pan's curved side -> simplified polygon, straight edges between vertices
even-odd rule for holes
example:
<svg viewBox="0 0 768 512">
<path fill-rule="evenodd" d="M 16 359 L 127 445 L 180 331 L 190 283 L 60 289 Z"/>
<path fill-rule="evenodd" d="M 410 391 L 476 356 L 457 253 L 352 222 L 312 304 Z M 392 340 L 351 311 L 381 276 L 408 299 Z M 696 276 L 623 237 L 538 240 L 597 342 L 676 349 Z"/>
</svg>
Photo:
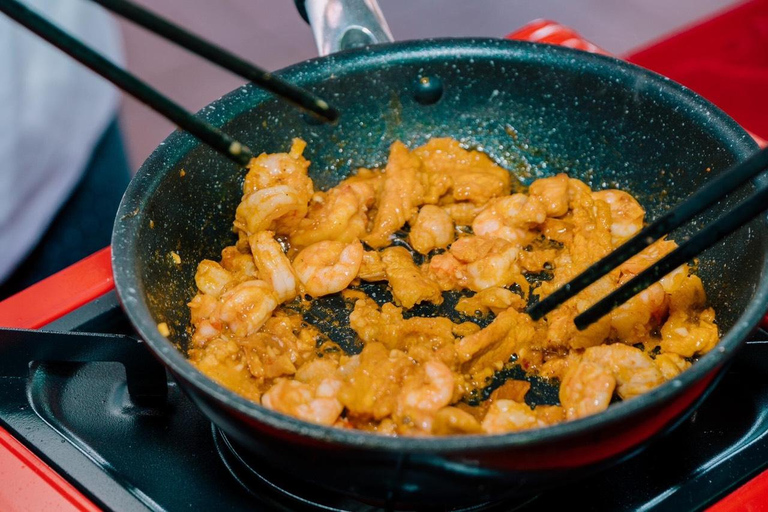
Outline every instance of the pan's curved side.
<svg viewBox="0 0 768 512">
<path fill-rule="evenodd" d="M 385 161 L 389 144 L 397 138 L 413 146 L 435 136 L 454 136 L 467 146 L 482 149 L 524 181 L 564 171 L 598 188 L 619 187 L 636 194 L 653 217 L 756 148 L 747 134 L 719 110 L 691 92 L 656 75 L 612 59 L 559 48 L 499 40 L 417 41 L 348 52 L 304 63 L 284 71 L 284 76 L 329 98 L 343 111 L 336 126 L 317 125 L 251 87 L 244 87 L 205 108 L 200 114 L 260 152 L 284 151 L 296 135 L 307 140 L 312 177 L 320 188 L 330 187 L 359 166 L 377 166 Z M 500 436 L 474 436 L 434 439 L 388 438 L 307 424 L 262 408 L 217 385 L 190 366 L 181 353 L 187 339 L 188 312 L 185 303 L 193 296 L 195 264 L 203 258 L 218 259 L 220 249 L 232 242 L 231 224 L 240 195 L 243 173 L 183 133 L 173 133 L 146 162 L 127 191 L 116 220 L 113 241 L 113 262 L 119 295 L 133 324 L 206 413 L 237 441 L 288 466 L 321 468 L 324 461 L 347 461 L 346 467 L 362 468 L 362 461 L 370 461 L 375 472 L 350 471 L 346 479 L 332 478 L 327 470 L 303 475 L 350 494 L 399 482 L 409 500 L 456 498 L 444 490 L 437 465 L 458 479 L 467 478 L 476 491 L 499 492 L 502 486 L 489 485 L 502 470 L 506 489 L 545 483 L 574 474 L 573 468 L 622 455 L 677 419 L 694 404 L 758 320 L 768 296 L 768 237 L 764 218 L 754 222 L 702 256 L 700 268 L 709 293 L 726 335 L 719 347 L 678 378 L 641 397 L 613 406 L 603 414 L 550 428 Z M 419 86 L 424 76 L 440 86 L 425 96 Z M 172 332 L 169 343 L 156 329 L 156 322 L 168 322 Z M 746 190 L 718 206 L 721 211 L 745 196 Z M 394 468 L 413 468 L 406 481 Z"/>
</svg>

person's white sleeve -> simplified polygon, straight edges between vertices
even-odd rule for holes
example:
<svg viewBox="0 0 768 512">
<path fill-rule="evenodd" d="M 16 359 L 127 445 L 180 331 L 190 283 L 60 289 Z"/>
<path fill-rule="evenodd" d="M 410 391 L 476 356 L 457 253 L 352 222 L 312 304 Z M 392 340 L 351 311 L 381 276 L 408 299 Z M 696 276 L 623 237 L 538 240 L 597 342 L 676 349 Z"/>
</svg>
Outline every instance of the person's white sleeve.
<svg viewBox="0 0 768 512">
<path fill-rule="evenodd" d="M 101 135 L 115 117 L 118 104 L 118 93 L 110 84 L 60 51 L 9 19 L 0 14 L 0 283 L 8 276 L 38 242 L 57 212 L 77 184 Z M 26 4 L 118 64 L 122 64 L 122 51 L 117 24 L 103 9 L 85 0 L 25 0 Z"/>
</svg>

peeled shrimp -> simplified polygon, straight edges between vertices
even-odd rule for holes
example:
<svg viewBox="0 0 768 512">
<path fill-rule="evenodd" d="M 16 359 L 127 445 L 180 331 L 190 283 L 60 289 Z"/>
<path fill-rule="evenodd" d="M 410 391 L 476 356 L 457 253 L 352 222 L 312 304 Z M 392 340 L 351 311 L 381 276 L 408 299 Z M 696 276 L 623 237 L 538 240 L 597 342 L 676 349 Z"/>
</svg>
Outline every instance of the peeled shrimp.
<svg viewBox="0 0 768 512">
<path fill-rule="evenodd" d="M 333 425 L 342 413 L 343 407 L 337 396 L 343 381 L 333 378 L 323 379 L 314 389 L 311 385 L 295 380 L 279 379 L 262 397 L 262 405 L 269 409 L 293 416 L 303 420 L 323 425 Z"/>
<path fill-rule="evenodd" d="M 280 234 L 288 234 L 307 213 L 307 201 L 293 187 L 285 185 L 280 185 L 260 190 L 245 195 L 236 212 L 235 227 L 249 234 L 254 234 L 264 230 L 270 229 Z"/>
<path fill-rule="evenodd" d="M 419 371 L 405 380 L 401 391 L 397 399 L 397 415 L 401 417 L 409 417 L 413 426 L 425 433 L 431 432 L 433 419 L 438 410 L 448 405 L 453 397 L 454 385 L 454 376 L 450 368 L 443 363 L 435 360 L 431 360 L 423 364 Z"/>
<path fill-rule="evenodd" d="M 529 196 L 538 198 L 544 207 L 548 217 L 560 217 L 566 214 L 569 208 L 569 202 L 568 191 L 569 179 L 566 174 L 562 173 L 552 177 L 544 178 L 536 180 L 529 186 Z"/>
<path fill-rule="evenodd" d="M 561 383 L 559 394 L 560 401 L 565 410 L 566 417 L 569 421 L 601 412 L 608 408 L 616 385 L 616 380 L 610 371 L 601 365 L 588 361 L 582 361 L 568 369 Z"/>
<path fill-rule="evenodd" d="M 417 252 L 425 255 L 436 248 L 445 248 L 454 240 L 454 227 L 452 219 L 442 208 L 434 205 L 425 205 L 420 209 L 415 221 L 412 226 L 409 236 L 410 243 Z"/>
<path fill-rule="evenodd" d="M 605 202 L 610 206 L 611 216 L 611 224 L 610 229 L 614 245 L 617 245 L 635 234 L 642 229 L 645 212 L 638 202 L 628 193 L 618 190 L 610 189 L 612 190 L 604 190 L 592 193 L 592 197 L 597 200 L 601 200 Z"/>
<path fill-rule="evenodd" d="M 357 240 L 348 244 L 336 241 L 324 241 L 313 244 L 301 251 L 296 257 L 293 263 L 294 269 L 308 294 L 317 297 L 341 291 L 346 288 L 357 275 L 361 265 L 364 251 L 361 243 Z"/>
<path fill-rule="evenodd" d="M 472 224 L 473 231 L 477 235 L 504 239 L 511 242 L 525 243 L 535 236 L 529 229 L 543 223 L 546 219 L 547 215 L 545 208 L 539 200 L 522 194 L 512 194 L 514 195 L 493 199 L 488 202 L 486 207 L 477 215 Z"/>
<path fill-rule="evenodd" d="M 489 408 L 481 424 L 483 431 L 487 433 L 494 434 L 524 430 L 538 427 L 542 427 L 547 424 L 537 417 L 535 413 L 528 405 L 511 400 L 505 400 L 503 399 L 494 401 Z"/>
<path fill-rule="evenodd" d="M 229 327 L 235 336 L 248 336 L 257 331 L 268 319 L 278 304 L 278 300 L 270 285 L 260 280 L 252 280 L 241 283 L 221 296 L 222 303 L 220 307 L 219 316 Z"/>
<path fill-rule="evenodd" d="M 248 194 L 260 190 L 282 185 L 290 187 L 300 195 L 305 202 L 309 200 L 313 192 L 313 184 L 306 172 L 310 163 L 301 155 L 307 144 L 302 139 L 294 138 L 289 153 L 262 154 L 252 159 L 248 166 L 249 171 L 245 179 L 243 190 L 244 194 Z"/>
<path fill-rule="evenodd" d="M 344 242 L 350 242 L 364 235 L 368 221 L 366 213 L 374 197 L 373 185 L 364 181 L 348 185 L 340 185 L 331 189 L 327 193 L 317 194 L 309 211 L 308 216 L 300 221 L 297 228 L 290 236 L 292 245 L 304 247 L 323 240 L 334 240 Z"/>
<path fill-rule="evenodd" d="M 219 296 L 225 287 L 233 278 L 232 274 L 218 263 L 210 260 L 202 260 L 198 266 L 195 276 L 195 281 L 199 290 L 207 295 L 211 295 L 215 297 Z"/>
<path fill-rule="evenodd" d="M 662 374 L 649 356 L 639 349 L 620 343 L 591 347 L 585 350 L 583 360 L 600 365 L 610 371 L 616 379 L 617 385 L 616 391 L 622 399 L 628 399 L 651 390 L 664 382 Z"/>
<path fill-rule="evenodd" d="M 297 280 L 290 262 L 279 243 L 274 238 L 274 234 L 269 231 L 263 231 L 249 237 L 249 242 L 255 263 L 258 269 L 259 277 L 270 285 L 281 303 L 293 299 L 297 294 Z"/>
</svg>

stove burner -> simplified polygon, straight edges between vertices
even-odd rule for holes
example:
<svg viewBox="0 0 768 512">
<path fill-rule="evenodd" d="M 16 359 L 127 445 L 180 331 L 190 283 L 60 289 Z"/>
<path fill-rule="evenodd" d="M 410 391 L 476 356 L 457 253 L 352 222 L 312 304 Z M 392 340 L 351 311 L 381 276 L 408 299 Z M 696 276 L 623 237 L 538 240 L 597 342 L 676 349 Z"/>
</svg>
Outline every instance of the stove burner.
<svg viewBox="0 0 768 512">
<path fill-rule="evenodd" d="M 302 481 L 291 481 L 290 476 L 274 469 L 243 449 L 237 446 L 219 429 L 212 425 L 213 438 L 218 452 L 227 468 L 236 480 L 251 493 L 263 500 L 268 492 L 282 506 L 294 510 L 320 510 L 332 512 L 373 512 L 383 510 L 398 510 L 390 502 L 381 507 L 363 502 L 342 494 L 333 492 L 313 484 Z M 520 499 L 516 501 L 504 500 L 496 502 L 487 502 L 465 507 L 450 509 L 451 512 L 475 512 L 512 511 L 524 507 L 536 499 L 536 496 Z"/>
</svg>

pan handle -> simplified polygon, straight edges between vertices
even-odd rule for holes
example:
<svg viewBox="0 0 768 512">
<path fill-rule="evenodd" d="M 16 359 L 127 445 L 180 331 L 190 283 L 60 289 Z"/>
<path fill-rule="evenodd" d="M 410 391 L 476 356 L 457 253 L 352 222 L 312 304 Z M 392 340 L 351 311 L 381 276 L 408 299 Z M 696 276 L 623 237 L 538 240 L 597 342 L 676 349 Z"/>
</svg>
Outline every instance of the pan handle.
<svg viewBox="0 0 768 512">
<path fill-rule="evenodd" d="M 392 42 L 393 38 L 389 28 L 376 0 L 295 0 L 299 12 L 311 25 L 320 56 L 348 49 L 374 44 Z"/>
</svg>

